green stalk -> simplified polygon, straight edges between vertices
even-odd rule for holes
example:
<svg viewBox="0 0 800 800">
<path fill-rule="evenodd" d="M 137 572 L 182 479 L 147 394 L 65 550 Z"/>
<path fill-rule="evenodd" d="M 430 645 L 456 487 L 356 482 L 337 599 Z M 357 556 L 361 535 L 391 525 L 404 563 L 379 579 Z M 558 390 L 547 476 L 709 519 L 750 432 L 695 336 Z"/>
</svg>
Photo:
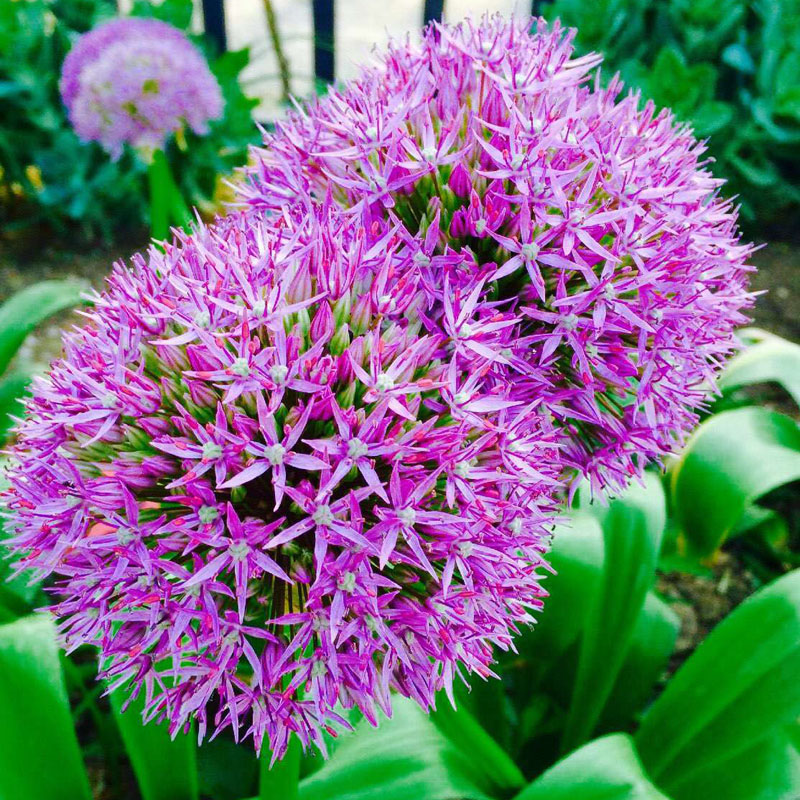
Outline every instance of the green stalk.
<svg viewBox="0 0 800 800">
<path fill-rule="evenodd" d="M 300 743 L 296 736 L 291 736 L 288 748 L 283 758 L 270 767 L 271 753 L 266 749 L 261 753 L 260 765 L 259 800 L 299 800 L 299 776 L 301 755 L 302 751 Z"/>
<path fill-rule="evenodd" d="M 157 240 L 163 240 L 168 237 L 170 222 L 180 227 L 186 227 L 191 220 L 191 214 L 174 180 L 165 154 L 163 150 L 158 149 L 153 152 L 148 172 L 150 195 L 150 209 L 151 237 Z"/>
</svg>

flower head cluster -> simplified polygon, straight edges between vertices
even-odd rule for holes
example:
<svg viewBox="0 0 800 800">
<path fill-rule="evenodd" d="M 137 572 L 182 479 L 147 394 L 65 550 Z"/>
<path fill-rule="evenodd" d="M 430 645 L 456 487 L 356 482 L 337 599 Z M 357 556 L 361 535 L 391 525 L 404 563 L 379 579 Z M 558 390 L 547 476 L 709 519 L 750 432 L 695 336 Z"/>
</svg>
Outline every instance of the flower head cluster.
<svg viewBox="0 0 800 800">
<path fill-rule="evenodd" d="M 519 348 L 513 339 L 521 317 L 504 302 L 480 301 L 485 281 L 462 255 L 439 257 L 435 268 L 448 289 L 446 311 L 436 320 L 424 314 L 428 266 L 392 225 L 376 219 L 366 237 L 362 220 L 326 203 L 267 219 L 240 213 L 133 261 L 133 270 L 118 266 L 105 293 L 96 296 L 85 326 L 65 336 L 65 354 L 36 385 L 18 435 L 10 489 L 3 498 L 12 518 L 20 567 L 54 575 L 55 611 L 68 647 L 98 644 L 105 679 L 145 696 L 147 716 L 168 719 L 174 731 L 196 717 L 202 734 L 228 726 L 281 754 L 291 733 L 323 747 L 322 731 L 341 720 L 339 709 L 356 706 L 372 721 L 378 707 L 389 711 L 392 688 L 430 708 L 439 688 L 450 692 L 456 676 L 491 674 L 492 647 L 509 648 L 512 635 L 541 605 L 541 578 L 559 466 L 553 432 L 536 402 L 517 399 L 508 368 Z"/>
<path fill-rule="evenodd" d="M 64 60 L 60 84 L 61 93 L 72 123 L 79 136 L 86 141 L 96 140 L 114 155 L 119 155 L 125 143 L 144 148 L 161 148 L 168 137 L 186 125 L 198 133 L 205 133 L 209 120 L 220 118 L 223 108 L 221 90 L 204 57 L 180 30 L 159 20 L 140 18 L 118 18 L 105 23 L 82 36 Z"/>
<path fill-rule="evenodd" d="M 572 57 L 572 31 L 494 17 L 455 26 L 430 26 L 419 44 L 398 43 L 351 84 L 292 114 L 266 141 L 239 194 L 243 204 L 272 211 L 329 197 L 349 214 L 363 219 L 366 232 L 387 222 L 398 226 L 422 268 L 427 317 L 442 322 L 448 296 L 479 274 L 483 280 L 475 308 L 498 308 L 513 319 L 514 353 L 504 365 L 518 402 L 540 402 L 562 431 L 565 465 L 577 477 L 588 476 L 596 489 L 621 487 L 649 461 L 672 451 L 695 422 L 724 356 L 734 347 L 733 329 L 746 319 L 741 312 L 752 300 L 746 289 L 750 247 L 739 242 L 733 205 L 718 196 L 719 184 L 702 160 L 704 149 L 687 128 L 634 93 L 625 95 L 617 77 L 603 86 L 594 71 L 600 56 Z M 458 254 L 465 266 L 455 277 L 439 266 Z"/>
</svg>

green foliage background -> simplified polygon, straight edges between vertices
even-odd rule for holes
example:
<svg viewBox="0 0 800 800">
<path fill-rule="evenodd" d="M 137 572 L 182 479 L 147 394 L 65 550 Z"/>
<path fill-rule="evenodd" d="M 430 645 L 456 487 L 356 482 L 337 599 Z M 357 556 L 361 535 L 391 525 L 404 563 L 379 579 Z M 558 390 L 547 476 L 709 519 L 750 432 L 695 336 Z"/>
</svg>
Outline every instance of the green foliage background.
<svg viewBox="0 0 800 800">
<path fill-rule="evenodd" d="M 86 240 L 99 236 L 109 239 L 122 229 L 137 229 L 147 224 L 148 208 L 145 166 L 129 151 L 114 163 L 97 143 L 84 143 L 74 134 L 59 95 L 58 83 L 62 61 L 78 36 L 115 13 L 115 5 L 107 0 L 3 0 L 0 4 L 0 222 L 0 230 L 10 233 L 43 223 L 55 231 L 79 231 Z M 168 154 L 184 196 L 202 211 L 210 210 L 219 175 L 228 173 L 246 160 L 247 146 L 259 138 L 251 114 L 256 101 L 245 97 L 237 80 L 249 57 L 245 50 L 210 58 L 210 67 L 221 84 L 226 104 L 223 119 L 212 123 L 210 135 L 201 138 L 187 130 L 185 150 L 171 144 Z M 137 0 L 132 8 L 135 15 L 157 17 L 186 30 L 192 17 L 192 0 L 167 0 L 159 5 Z M 211 57 L 209 46 L 201 37 L 194 40 Z"/>
<path fill-rule="evenodd" d="M 609 74 L 619 70 L 627 85 L 641 89 L 644 98 L 652 98 L 659 107 L 671 107 L 679 119 L 691 123 L 698 136 L 709 139 L 709 153 L 715 160 L 714 173 L 729 180 L 724 193 L 738 195 L 746 222 L 783 228 L 800 212 L 800 0 L 587 0 L 556 0 L 541 7 L 549 20 L 559 17 L 565 25 L 578 28 L 576 43 L 579 52 L 598 51 L 605 55 L 604 71 Z"/>
</svg>

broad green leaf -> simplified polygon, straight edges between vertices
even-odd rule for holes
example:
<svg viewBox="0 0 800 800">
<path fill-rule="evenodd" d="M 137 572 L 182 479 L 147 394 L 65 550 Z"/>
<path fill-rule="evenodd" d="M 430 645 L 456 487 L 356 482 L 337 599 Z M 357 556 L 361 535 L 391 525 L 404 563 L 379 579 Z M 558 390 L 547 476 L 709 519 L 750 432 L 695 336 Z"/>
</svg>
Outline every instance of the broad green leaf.
<svg viewBox="0 0 800 800">
<path fill-rule="evenodd" d="M 32 285 L 15 294 L 0 307 L 0 376 L 6 370 L 14 355 L 28 334 L 47 318 L 57 312 L 74 306 L 81 302 L 81 296 L 87 289 L 87 283 L 71 280 L 47 280 Z"/>
<path fill-rule="evenodd" d="M 34 615 L 0 626 L 0 799 L 5 800 L 90 800 L 90 789 L 73 726 L 63 678 L 60 667 L 54 625 L 47 615 Z"/>
<path fill-rule="evenodd" d="M 23 406 L 20 401 L 30 382 L 30 375 L 25 371 L 16 370 L 0 377 L 0 445 L 4 442 L 13 423 L 12 417 L 20 417 L 24 410 Z"/>
<path fill-rule="evenodd" d="M 604 730 L 618 730 L 628 725 L 635 714 L 643 709 L 652 696 L 653 688 L 661 675 L 673 651 L 680 628 L 680 620 L 673 610 L 651 590 L 646 597 L 644 605 L 636 623 L 630 646 L 600 720 L 600 727 Z"/>
<path fill-rule="evenodd" d="M 536 625 L 516 640 L 520 656 L 511 656 L 506 671 L 513 670 L 514 693 L 524 701 L 529 696 L 537 709 L 536 692 L 543 691 L 564 708 L 569 707 L 574 688 L 580 649 L 579 637 L 589 624 L 590 604 L 587 600 L 595 595 L 604 567 L 604 535 L 599 521 L 607 512 L 602 506 L 591 506 L 591 514 L 584 508 L 572 513 L 569 523 L 558 526 L 549 558 L 556 572 L 545 582 L 550 595 L 545 602 L 545 610 Z M 622 652 L 624 660 L 601 716 L 600 727 L 604 730 L 629 724 L 632 717 L 647 701 L 673 649 L 679 626 L 677 616 L 650 591 L 636 621 L 629 647 Z M 656 529 L 662 525 L 663 513 L 660 490 L 654 487 L 649 526 Z M 522 719 L 522 738 L 541 734 L 541 723 L 534 718 L 530 726 Z M 496 731 L 487 723 L 487 730 Z"/>
<path fill-rule="evenodd" d="M 726 762 L 797 719 L 800 714 L 800 589 L 800 570 L 794 570 L 756 593 L 719 624 L 672 679 L 648 712 L 636 736 L 636 742 L 643 762 L 654 779 L 667 791 L 690 781 L 694 775 Z"/>
<path fill-rule="evenodd" d="M 329 760 L 316 772 L 301 782 L 300 800 L 408 800 L 413 797 L 428 800 L 486 800 L 493 795 L 491 787 L 487 785 L 480 765 L 475 764 L 474 754 L 461 752 L 435 726 L 413 701 L 395 697 L 392 720 L 382 719 L 376 730 L 363 720 L 354 732 L 342 734 L 340 744 Z"/>
<path fill-rule="evenodd" d="M 733 530 L 748 505 L 778 486 L 800 479 L 800 427 L 788 417 L 761 407 L 748 407 L 720 413 L 709 418 L 695 432 L 674 468 L 671 478 L 671 493 L 675 515 L 689 550 L 700 557 L 713 554 Z"/>
<path fill-rule="evenodd" d="M 198 773 L 201 796 L 213 798 L 213 800 L 240 800 L 252 794 L 258 784 L 259 762 L 252 747 L 234 743 L 233 737 L 225 738 L 220 736 L 212 740 L 205 740 L 197 752 L 198 764 Z"/>
<path fill-rule="evenodd" d="M 632 486 L 619 498 L 610 501 L 609 506 L 598 510 L 603 531 L 604 547 L 603 572 L 589 602 L 589 612 L 583 628 L 575 685 L 562 742 L 562 752 L 568 751 L 588 740 L 596 726 L 621 668 L 647 594 L 652 584 L 665 522 L 665 505 L 661 482 L 655 475 L 647 474 L 645 486 Z"/>
<path fill-rule="evenodd" d="M 800 729 L 797 724 L 781 729 L 759 741 L 753 746 L 723 761 L 712 764 L 686 776 L 685 780 L 678 779 L 672 786 L 671 794 L 674 800 L 696 800 L 700 798 L 723 798 L 727 800 L 796 800 L 800 795 Z"/>
<path fill-rule="evenodd" d="M 286 751 L 281 759 L 271 764 L 271 754 L 264 749 L 260 759 L 259 800 L 274 800 L 278 798 L 282 800 L 298 800 L 299 789 L 300 762 L 302 755 L 302 748 L 300 743 L 294 735 L 290 740 Z"/>
<path fill-rule="evenodd" d="M 110 694 L 110 701 L 126 751 L 130 759 L 143 800 L 198 800 L 198 782 L 195 739 L 192 733 L 179 733 L 173 741 L 170 736 L 167 725 L 154 722 L 144 723 L 142 717 L 143 703 L 141 698 L 137 698 L 123 711 L 125 693 L 117 691 Z"/>
<path fill-rule="evenodd" d="M 517 790 L 525 784 L 525 777 L 512 759 L 463 706 L 455 711 L 446 698 L 440 697 L 437 710 L 431 713 L 431 719 L 439 730 L 462 752 L 469 753 L 484 773 L 487 783 L 495 786 L 501 793 L 506 794 L 510 790 Z M 497 708 L 496 713 L 499 717 L 503 712 L 503 708 Z"/>
<path fill-rule="evenodd" d="M 719 380 L 719 387 L 724 390 L 736 389 L 742 386 L 768 382 L 774 382 L 783 386 L 800 407 L 800 345 L 758 329 L 747 329 L 740 334 L 751 342 L 746 348 L 731 359 Z"/>
<path fill-rule="evenodd" d="M 614 734 L 590 742 L 569 755 L 543 774 L 516 796 L 514 800 L 669 800 L 650 780 L 642 767 L 630 737 L 624 734 Z"/>
<path fill-rule="evenodd" d="M 592 590 L 602 569 L 604 549 L 602 528 L 596 517 L 582 509 L 571 514 L 568 520 L 558 526 L 554 534 L 552 548 L 548 558 L 556 574 L 546 577 L 544 585 L 550 595 L 545 600 L 544 610 L 533 629 L 525 634 L 519 644 L 523 651 L 528 643 L 535 649 L 537 658 L 546 653 L 552 661 L 577 640 L 584 627 L 586 611 L 586 598 Z"/>
</svg>

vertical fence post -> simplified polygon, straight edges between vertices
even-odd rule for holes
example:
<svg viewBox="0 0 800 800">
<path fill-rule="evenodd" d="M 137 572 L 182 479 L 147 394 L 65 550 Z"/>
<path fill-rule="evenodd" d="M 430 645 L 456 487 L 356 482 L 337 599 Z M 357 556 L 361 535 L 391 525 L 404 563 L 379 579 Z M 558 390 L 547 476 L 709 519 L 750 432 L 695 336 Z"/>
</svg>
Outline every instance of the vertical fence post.
<svg viewBox="0 0 800 800">
<path fill-rule="evenodd" d="M 552 2 L 552 0 L 532 0 L 531 9 L 531 13 L 533 17 L 538 17 L 542 15 L 543 6 L 548 3 Z"/>
<path fill-rule="evenodd" d="M 443 14 L 444 0 L 425 0 L 423 12 L 423 26 L 433 21 L 441 22 Z"/>
<path fill-rule="evenodd" d="M 202 0 L 202 7 L 204 23 L 204 27 L 207 34 L 214 42 L 219 53 L 224 53 L 227 48 L 227 43 L 225 21 L 224 0 Z"/>
<path fill-rule="evenodd" d="M 335 48 L 334 21 L 334 0 L 313 0 L 312 5 L 314 36 L 314 64 L 315 76 L 317 80 L 326 83 L 333 83 L 335 76 Z"/>
</svg>

